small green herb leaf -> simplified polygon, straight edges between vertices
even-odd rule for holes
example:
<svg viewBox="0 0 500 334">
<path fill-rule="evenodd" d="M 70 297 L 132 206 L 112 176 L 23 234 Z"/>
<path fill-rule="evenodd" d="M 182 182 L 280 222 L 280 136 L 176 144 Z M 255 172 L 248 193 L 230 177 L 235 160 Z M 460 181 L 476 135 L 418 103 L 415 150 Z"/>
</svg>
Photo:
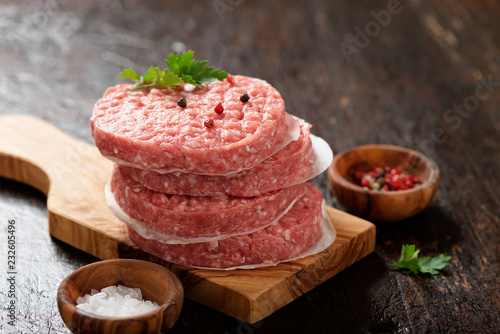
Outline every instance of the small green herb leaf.
<svg viewBox="0 0 500 334">
<path fill-rule="evenodd" d="M 229 74 L 219 69 L 215 70 L 207 65 L 208 61 L 199 61 L 193 60 L 194 52 L 190 50 L 181 54 L 170 54 L 165 61 L 166 64 L 173 73 L 181 77 L 183 82 L 192 84 L 198 87 L 202 88 L 201 84 L 207 84 L 218 80 L 222 80 L 228 76 Z"/>
<path fill-rule="evenodd" d="M 133 70 L 129 68 L 125 69 L 120 73 L 119 78 L 128 78 L 132 80 L 137 82 L 141 81 L 139 74 L 138 74 Z"/>
<path fill-rule="evenodd" d="M 419 267 L 418 258 L 418 254 L 421 250 L 415 249 L 415 245 L 403 245 L 401 253 L 400 259 L 397 263 L 389 265 L 401 268 L 405 268 L 411 270 L 414 274 L 418 274 Z"/>
<path fill-rule="evenodd" d="M 444 254 L 432 258 L 428 257 L 418 259 L 418 255 L 420 250 L 415 248 L 415 245 L 403 245 L 400 260 L 396 263 L 388 265 L 392 267 L 397 267 L 411 270 L 415 274 L 421 273 L 438 274 L 438 270 L 442 269 L 448 264 L 451 259 L 451 257 Z"/>
<path fill-rule="evenodd" d="M 203 89 L 203 84 L 207 84 L 217 80 L 222 80 L 230 74 L 219 69 L 215 70 L 207 65 L 207 61 L 199 61 L 193 60 L 194 55 L 194 51 L 188 51 L 181 54 L 170 54 L 165 61 L 168 69 L 161 70 L 157 67 L 151 66 L 143 76 L 139 76 L 136 72 L 131 69 L 124 69 L 120 75 L 120 78 L 128 78 L 139 83 L 133 90 L 158 86 L 175 87 L 182 83 L 188 83 Z"/>
<path fill-rule="evenodd" d="M 150 67 L 142 77 L 141 75 L 141 79 L 140 82 L 145 83 L 154 82 L 158 79 L 161 74 L 161 72 L 158 67 L 156 67 L 150 66 Z"/>
<path fill-rule="evenodd" d="M 444 254 L 440 254 L 439 256 L 431 258 L 427 257 L 420 259 L 419 260 L 420 271 L 424 273 L 429 273 L 434 275 L 440 273 L 437 271 L 443 268 L 448 264 L 451 259 L 451 257 Z"/>
</svg>

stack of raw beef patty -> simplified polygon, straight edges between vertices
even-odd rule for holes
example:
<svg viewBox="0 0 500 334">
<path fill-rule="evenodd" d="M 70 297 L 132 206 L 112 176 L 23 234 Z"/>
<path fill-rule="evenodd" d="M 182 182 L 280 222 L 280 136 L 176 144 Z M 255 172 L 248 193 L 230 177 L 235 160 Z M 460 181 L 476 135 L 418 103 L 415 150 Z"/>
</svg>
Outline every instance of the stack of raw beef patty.
<svg viewBox="0 0 500 334">
<path fill-rule="evenodd" d="M 228 76 L 225 80 L 206 85 L 204 89 L 185 86 L 180 88 L 155 88 L 130 91 L 133 85 L 120 85 L 109 88 L 95 106 L 91 119 L 92 132 L 96 145 L 104 156 L 116 162 L 108 188 L 108 201 L 116 215 L 127 223 L 130 237 L 143 249 L 168 261 L 189 266 L 220 268 L 259 264 L 272 264 L 298 256 L 309 248 L 320 238 L 322 231 L 322 196 L 318 189 L 305 181 L 310 177 L 315 160 L 309 132 L 311 125 L 286 113 L 283 100 L 277 90 L 262 80 L 241 76 Z"/>
</svg>

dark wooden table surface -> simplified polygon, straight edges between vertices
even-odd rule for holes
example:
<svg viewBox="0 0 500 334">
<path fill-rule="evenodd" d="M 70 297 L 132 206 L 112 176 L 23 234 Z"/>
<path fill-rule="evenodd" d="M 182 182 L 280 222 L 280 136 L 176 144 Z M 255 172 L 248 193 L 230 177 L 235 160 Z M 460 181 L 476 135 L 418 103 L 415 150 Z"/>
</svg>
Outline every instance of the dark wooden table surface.
<svg viewBox="0 0 500 334">
<path fill-rule="evenodd" d="M 430 207 L 409 220 L 389 224 L 377 223 L 377 246 L 372 254 L 255 325 L 246 324 L 187 299 L 173 333 L 500 333 L 500 255 L 500 204 L 498 172 L 500 153 L 500 3 L 496 1 L 421 0 L 407 1 L 246 1 L 242 0 L 184 1 L 130 1 L 126 0 L 88 1 L 47 0 L 33 1 L 3 0 L 0 4 L 0 113 L 23 113 L 40 117 L 79 139 L 91 143 L 89 119 L 93 105 L 107 87 L 119 83 L 118 74 L 124 66 L 144 70 L 151 64 L 161 65 L 164 57 L 172 51 L 195 50 L 198 57 L 230 72 L 262 78 L 274 85 L 283 95 L 288 111 L 313 123 L 313 133 L 324 138 L 336 152 L 366 143 L 389 143 L 418 150 L 435 160 L 443 173 L 440 188 Z M 56 306 L 56 290 L 62 279 L 76 268 L 98 260 L 50 237 L 47 230 L 46 197 L 31 187 L 0 178 L 1 271 L 0 290 L 1 314 L 0 333 L 67 333 Z M 427 257 L 446 253 L 453 258 L 439 276 L 416 275 L 387 267 L 398 259 L 401 245 L 414 243 Z M 16 327 L 9 326 L 7 267 L 7 221 L 15 219 L 17 238 Z M 312 181 L 321 188 L 328 205 L 340 207 L 330 190 L 325 174 Z"/>
</svg>

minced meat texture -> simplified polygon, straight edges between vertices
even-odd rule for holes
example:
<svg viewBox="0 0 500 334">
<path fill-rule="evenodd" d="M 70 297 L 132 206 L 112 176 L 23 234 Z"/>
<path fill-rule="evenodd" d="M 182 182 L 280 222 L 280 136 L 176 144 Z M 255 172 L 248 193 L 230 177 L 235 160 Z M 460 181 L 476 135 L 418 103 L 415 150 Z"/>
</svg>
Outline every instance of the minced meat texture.
<svg viewBox="0 0 500 334">
<path fill-rule="evenodd" d="M 123 84 L 109 88 L 101 99 L 95 104 L 91 120 L 91 130 L 97 147 L 104 156 L 122 164 L 138 168 L 156 170 L 174 170 L 211 175 L 225 175 L 253 167 L 273 154 L 284 145 L 287 130 L 284 101 L 278 91 L 263 80 L 242 76 L 234 76 L 231 81 L 218 81 L 201 88 L 188 89 L 160 87 L 130 91 L 133 85 Z M 221 114 L 215 113 L 215 107 L 221 102 L 225 111 Z M 245 93 L 250 96 L 250 100 L 244 103 L 240 101 L 240 96 Z M 185 108 L 179 107 L 176 102 L 183 97 L 187 104 Z M 203 122 L 213 118 L 214 126 L 208 129 Z"/>
<path fill-rule="evenodd" d="M 322 228 L 322 196 L 320 191 L 315 187 L 309 184 L 307 193 L 298 200 L 287 214 L 274 224 L 257 232 L 233 237 L 217 241 L 185 244 L 165 244 L 152 239 L 145 239 L 128 226 L 128 231 L 131 239 L 145 251 L 171 262 L 189 266 L 219 268 L 226 268 L 245 265 L 260 264 L 272 264 L 298 256 L 311 247 L 321 236 Z"/>
<path fill-rule="evenodd" d="M 119 165 L 116 165 L 110 181 L 111 190 L 116 201 L 123 211 L 136 220 L 142 221 L 144 226 L 155 232 L 178 238 L 197 238 L 241 234 L 260 229 L 268 225 L 278 216 L 288 209 L 290 205 L 312 188 L 312 185 L 305 183 L 267 193 L 260 196 L 247 198 L 230 196 L 209 197 L 205 196 L 190 196 L 172 195 L 156 192 L 148 189 L 127 176 Z"/>
<path fill-rule="evenodd" d="M 264 193 L 291 186 L 304 181 L 309 174 L 314 162 L 314 156 L 310 136 L 311 125 L 299 118 L 295 118 L 300 126 L 300 135 L 298 140 L 291 142 L 284 148 L 251 169 L 246 170 L 226 176 L 208 175 L 201 175 L 190 173 L 175 172 L 169 173 L 161 173 L 124 166 L 122 168 L 127 175 L 147 188 L 156 191 L 171 194 L 197 196 L 221 196 L 228 195 L 246 197 L 258 196 Z"/>
</svg>

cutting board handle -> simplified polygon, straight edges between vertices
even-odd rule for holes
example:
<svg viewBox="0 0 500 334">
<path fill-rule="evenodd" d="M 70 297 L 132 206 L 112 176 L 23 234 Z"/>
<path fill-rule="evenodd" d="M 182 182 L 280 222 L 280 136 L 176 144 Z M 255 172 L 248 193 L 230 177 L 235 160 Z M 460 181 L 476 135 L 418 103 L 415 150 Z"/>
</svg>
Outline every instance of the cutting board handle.
<svg viewBox="0 0 500 334">
<path fill-rule="evenodd" d="M 104 186 L 111 174 L 113 163 L 102 157 L 96 147 L 72 138 L 43 120 L 31 116 L 18 114 L 0 115 L 0 176 L 31 185 L 47 195 L 48 226 L 50 234 L 56 238 L 86 252 L 103 259 L 118 258 L 119 243 L 127 244 L 128 240 L 124 224 L 116 218 L 106 204 L 104 193 Z"/>
<path fill-rule="evenodd" d="M 48 196 L 50 189 L 65 189 L 80 185 L 74 173 L 81 173 L 81 168 L 77 168 L 86 160 L 91 159 L 96 160 L 97 167 L 108 168 L 110 163 L 100 158 L 98 150 L 93 146 L 74 139 L 50 124 L 38 118 L 27 115 L 17 114 L 0 115 L 0 176 L 31 185 L 41 191 Z"/>
</svg>

